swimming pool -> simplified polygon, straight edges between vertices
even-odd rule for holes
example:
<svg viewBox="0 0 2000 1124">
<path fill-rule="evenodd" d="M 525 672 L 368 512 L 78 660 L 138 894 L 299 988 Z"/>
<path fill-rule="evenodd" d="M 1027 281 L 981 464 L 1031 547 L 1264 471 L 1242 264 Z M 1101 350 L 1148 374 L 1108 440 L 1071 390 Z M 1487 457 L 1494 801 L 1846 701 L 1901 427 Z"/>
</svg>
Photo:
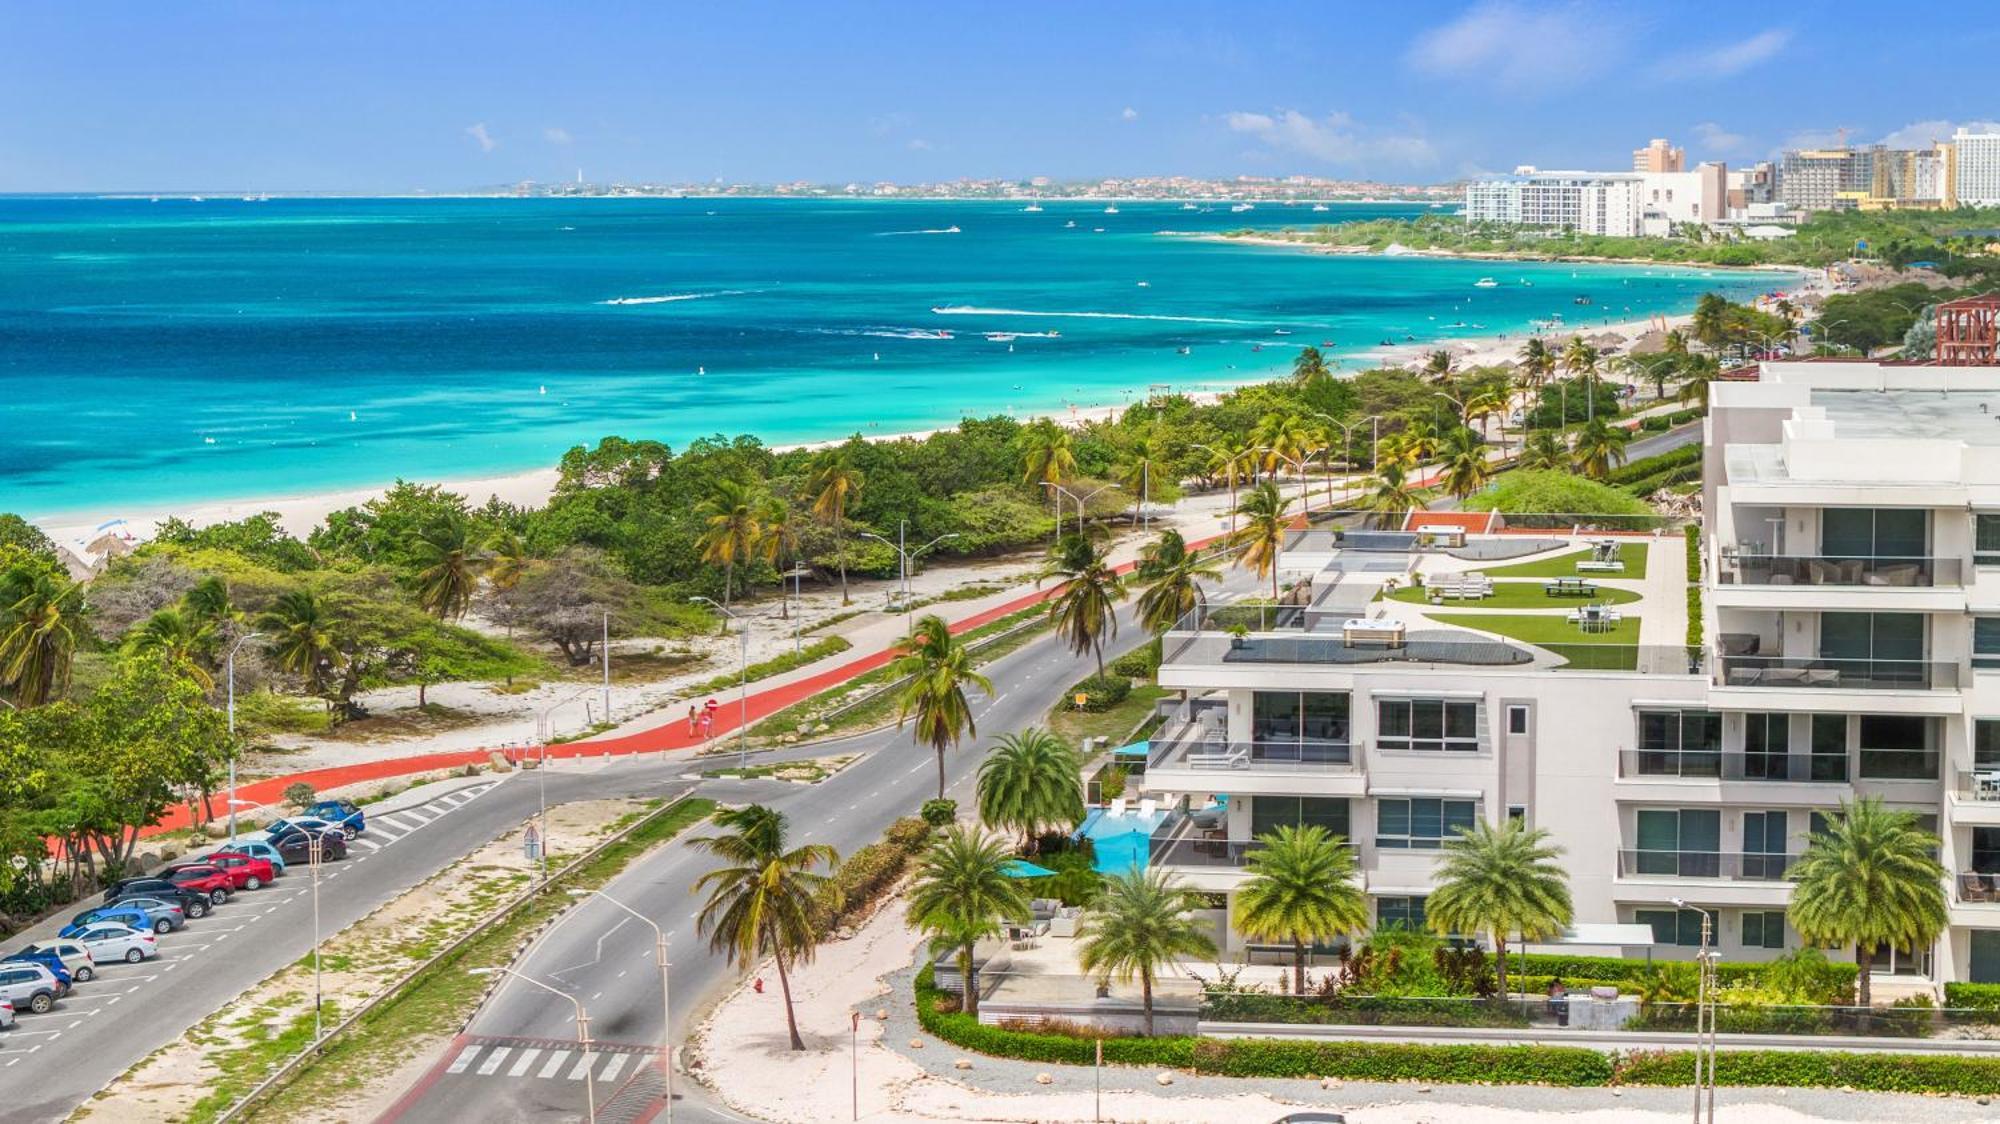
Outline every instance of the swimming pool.
<svg viewBox="0 0 2000 1124">
<path fill-rule="evenodd" d="M 1152 833 L 1166 817 L 1166 812 L 1157 810 L 1147 813 L 1129 810 L 1114 814 L 1105 808 L 1092 808 L 1077 833 L 1077 838 L 1087 838 L 1092 842 L 1094 855 L 1093 868 L 1100 873 L 1116 873 L 1135 868 L 1142 870 L 1147 867 Z"/>
</svg>

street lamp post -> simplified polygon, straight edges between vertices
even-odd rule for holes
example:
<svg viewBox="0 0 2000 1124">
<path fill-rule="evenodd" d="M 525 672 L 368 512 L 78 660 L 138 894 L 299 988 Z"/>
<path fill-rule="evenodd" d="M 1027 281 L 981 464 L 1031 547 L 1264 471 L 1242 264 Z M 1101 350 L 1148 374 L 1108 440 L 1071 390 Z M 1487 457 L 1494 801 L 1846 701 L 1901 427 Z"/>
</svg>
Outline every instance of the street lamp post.
<svg viewBox="0 0 2000 1124">
<path fill-rule="evenodd" d="M 577 897 L 592 897 L 603 900 L 645 923 L 654 930 L 656 962 L 660 974 L 663 1024 L 661 1035 L 661 1057 L 666 1085 L 665 1098 L 666 1104 L 665 1119 L 670 1124 L 673 1117 L 673 1061 L 671 1047 L 670 965 L 666 935 L 656 921 L 602 890 L 573 889 L 568 893 Z"/>
<path fill-rule="evenodd" d="M 322 1019 L 322 987 L 319 883 L 320 868 L 323 858 L 323 835 L 311 832 L 308 839 L 308 858 L 310 867 L 313 923 L 314 1021 L 314 1042 L 316 1050 L 323 1036 Z"/>
<path fill-rule="evenodd" d="M 909 585 L 910 572 L 916 559 L 945 540 L 960 537 L 959 533 L 949 533 L 938 536 L 922 546 L 911 550 L 904 547 L 908 520 L 900 520 L 898 539 L 893 542 L 878 534 L 871 532 L 861 532 L 861 536 L 875 539 L 897 551 L 899 558 L 899 581 L 906 617 L 910 614 L 909 604 L 911 597 Z"/>
<path fill-rule="evenodd" d="M 696 595 L 689 598 L 690 602 L 704 602 L 724 613 L 730 619 L 737 622 L 739 626 L 740 669 L 739 676 L 739 728 L 738 733 L 739 767 L 747 763 L 747 684 L 748 648 L 748 617 L 738 613 L 713 599 L 702 595 Z"/>
<path fill-rule="evenodd" d="M 1342 451 L 1344 461 L 1349 461 L 1349 469 L 1352 470 L 1352 465 L 1347 455 L 1351 447 L 1353 428 L 1362 421 L 1369 421 L 1374 424 L 1375 436 L 1374 440 L 1376 448 L 1371 448 L 1371 466 L 1376 458 L 1379 445 L 1379 425 L 1380 415 L 1371 415 L 1351 423 L 1343 422 L 1325 413 L 1314 411 L 1311 416 L 1317 417 L 1341 428 L 1343 435 Z M 1329 480 L 1328 495 L 1329 506 L 1333 504 L 1331 479 Z"/>
<path fill-rule="evenodd" d="M 548 743 L 552 735 L 550 719 L 555 710 L 589 694 L 590 690 L 586 689 L 567 696 L 541 710 L 537 716 L 536 738 L 538 746 L 537 784 L 538 788 L 538 813 L 537 822 L 540 833 L 539 858 L 539 883 L 544 886 L 547 882 L 549 841 L 546 798 L 547 754 Z"/>
<path fill-rule="evenodd" d="M 574 1018 L 585 1071 L 587 1108 L 586 1123 L 595 1121 L 594 1061 L 589 1034 L 589 1018 L 580 1001 L 573 996 L 513 969 L 502 966 L 471 968 L 468 974 L 479 975 L 502 974 L 520 980 L 571 1002 L 575 1010 Z"/>
<path fill-rule="evenodd" d="M 1229 481 L 1229 534 L 1233 540 L 1236 530 L 1236 518 L 1237 514 L 1235 499 L 1236 488 L 1235 484 L 1239 466 L 1230 454 L 1207 444 L 1191 443 L 1190 448 L 1205 450 L 1221 460 L 1223 471 L 1227 473 Z"/>
<path fill-rule="evenodd" d="M 1301 514 L 1309 512 L 1310 505 L 1307 490 L 1307 479 L 1303 461 L 1292 458 L 1274 448 L 1268 447 L 1257 447 L 1252 451 L 1265 453 L 1295 468 L 1299 475 L 1300 485 Z"/>
<path fill-rule="evenodd" d="M 1711 911 L 1690 905 L 1681 898 L 1672 898 L 1671 902 L 1677 909 L 1694 910 L 1701 915 L 1700 946 L 1697 955 L 1698 970 L 1697 1023 L 1695 1034 L 1695 1093 L 1692 1119 L 1695 1124 L 1702 1124 L 1704 1097 L 1703 1090 L 1705 1057 L 1707 1090 L 1706 1095 L 1707 1124 L 1714 1124 L 1716 1073 L 1716 988 L 1715 965 L 1720 953 L 1714 949 L 1714 917 Z"/>
<path fill-rule="evenodd" d="M 1087 500 L 1104 491 L 1117 489 L 1118 485 L 1114 483 L 1104 485 L 1081 497 L 1058 483 L 1051 481 L 1040 481 L 1043 486 L 1052 488 L 1059 494 L 1056 501 L 1057 513 L 1056 535 L 1059 539 L 1061 535 L 1061 497 L 1066 496 L 1077 503 L 1078 515 L 1078 529 L 1081 534 L 1085 517 L 1085 505 Z"/>
<path fill-rule="evenodd" d="M 226 659 L 227 697 L 227 725 L 231 740 L 228 764 L 228 836 L 231 846 L 235 844 L 237 837 L 237 794 L 236 775 L 238 754 L 235 739 L 235 710 L 234 663 L 237 651 L 245 642 L 262 637 L 260 633 L 252 632 L 241 637 L 230 647 Z"/>
</svg>

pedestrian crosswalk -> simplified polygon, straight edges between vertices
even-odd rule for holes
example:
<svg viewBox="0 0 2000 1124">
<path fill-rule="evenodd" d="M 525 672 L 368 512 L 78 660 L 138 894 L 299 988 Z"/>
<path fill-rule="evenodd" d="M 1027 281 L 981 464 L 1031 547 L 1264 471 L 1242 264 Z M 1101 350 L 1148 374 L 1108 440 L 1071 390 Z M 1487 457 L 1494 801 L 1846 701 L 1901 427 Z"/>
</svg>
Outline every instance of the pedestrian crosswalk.
<svg viewBox="0 0 2000 1124">
<path fill-rule="evenodd" d="M 611 1082 L 638 1070 L 655 1051 L 650 1047 L 621 1044 L 593 1044 L 587 1053 L 577 1043 L 521 1045 L 517 1041 L 511 1045 L 487 1041 L 473 1041 L 460 1046 L 443 1071 L 447 1074 L 478 1078 L 497 1077 L 560 1081 L 582 1081 L 589 1074 L 598 1082 Z"/>
<path fill-rule="evenodd" d="M 424 804 L 391 812 L 370 813 L 366 819 L 367 831 L 349 842 L 349 848 L 364 854 L 380 850 L 448 814 L 493 788 L 499 782 L 490 781 L 450 792 Z"/>
</svg>

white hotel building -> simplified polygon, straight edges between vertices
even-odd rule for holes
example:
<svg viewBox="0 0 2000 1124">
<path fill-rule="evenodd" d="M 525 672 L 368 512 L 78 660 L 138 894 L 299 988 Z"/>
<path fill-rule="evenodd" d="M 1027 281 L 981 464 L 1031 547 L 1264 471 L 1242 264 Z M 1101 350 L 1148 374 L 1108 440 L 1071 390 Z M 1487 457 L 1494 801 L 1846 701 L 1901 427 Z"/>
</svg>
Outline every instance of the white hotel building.
<svg viewBox="0 0 2000 1124">
<path fill-rule="evenodd" d="M 1639 626 L 1631 646 L 1533 646 L 1478 630 L 1478 605 L 1374 599 L 1386 579 L 1480 569 L 1498 581 L 1518 559 L 1452 557 L 1453 550 L 1404 552 L 1395 537 L 1296 532 L 1280 562 L 1286 579 L 1312 578 L 1310 594 L 1243 635 L 1189 621 L 1167 636 L 1160 682 L 1189 696 L 1174 721 L 1151 742 L 1146 794 L 1178 808 L 1153 834 L 1151 862 L 1226 900 L 1258 835 L 1281 823 L 1320 823 L 1353 842 L 1373 922 L 1420 918 L 1441 843 L 1462 823 L 1517 817 L 1551 832 L 1570 874 L 1578 924 L 1650 925 L 1654 957 L 1692 954 L 1700 920 L 1673 900 L 1717 912 L 1725 959 L 1763 959 L 1802 943 L 1783 917 L 1792 889 L 1786 875 L 1818 817 L 1861 795 L 1915 812 L 1941 836 L 1951 925 L 1933 947 L 1896 950 L 1877 971 L 1934 980 L 2000 980 L 2000 369 L 1811 362 L 1766 363 L 1759 383 L 1716 383 L 1705 435 L 1700 585 L 1704 645 L 1686 648 L 1686 543 L 1678 532 L 1626 540 L 1646 544 L 1645 574 L 1590 576 Z M 1568 529 L 1530 534 L 1471 535 L 1464 551 L 1507 552 L 1544 537 L 1531 562 L 1562 556 L 1581 545 Z M 1400 646 L 1345 633 L 1351 617 L 1402 622 Z M 1553 592 L 1547 614 L 1574 608 Z"/>
</svg>

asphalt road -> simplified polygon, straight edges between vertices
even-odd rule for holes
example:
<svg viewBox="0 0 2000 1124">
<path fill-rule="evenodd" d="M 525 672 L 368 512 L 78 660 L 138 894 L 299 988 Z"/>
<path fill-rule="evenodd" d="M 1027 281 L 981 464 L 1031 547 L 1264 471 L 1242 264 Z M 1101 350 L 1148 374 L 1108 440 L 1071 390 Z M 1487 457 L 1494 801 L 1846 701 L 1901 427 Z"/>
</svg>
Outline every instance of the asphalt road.
<svg viewBox="0 0 2000 1124">
<path fill-rule="evenodd" d="M 575 1040 L 574 1007 L 556 996 L 511 978 L 504 980 L 467 1030 L 387 1118 L 402 1124 L 582 1120 L 585 1115 L 585 1062 Z M 660 1103 L 661 1077 L 651 1062 L 661 1035 L 662 1003 L 651 928 L 605 902 L 586 902 L 548 932 L 516 963 L 517 970 L 574 995 L 589 1015 L 591 1038 L 606 1050 L 590 1061 L 600 1122 L 639 1120 Z M 820 785 L 800 786 L 770 781 L 704 781 L 701 794 L 731 803 L 762 802 L 787 814 L 793 843 L 829 843 L 844 855 L 879 838 L 888 824 L 937 794 L 935 756 L 912 744 L 909 732 L 891 729 L 817 745 L 799 754 L 862 753 L 863 758 Z M 677 842 L 614 881 L 605 891 L 660 923 L 670 940 L 674 1043 L 681 1043 L 692 1020 L 737 974 L 695 935 L 693 882 L 715 864 L 711 858 Z M 974 699 L 978 741 L 946 755 L 947 794 L 967 805 L 984 748 L 1001 734 L 1040 723 L 1063 689 L 1092 670 L 1088 657 L 1075 657 L 1050 637 L 1039 638 L 982 669 L 994 681 L 995 697 Z M 709 1102 L 698 1087 L 676 1075 L 676 1121 L 739 1121 L 745 1119 Z M 1130 621 L 1128 605 L 1115 650 L 1123 651 L 1146 638 Z M 1233 574 L 1230 586 L 1248 588 L 1248 580 Z"/>
</svg>

